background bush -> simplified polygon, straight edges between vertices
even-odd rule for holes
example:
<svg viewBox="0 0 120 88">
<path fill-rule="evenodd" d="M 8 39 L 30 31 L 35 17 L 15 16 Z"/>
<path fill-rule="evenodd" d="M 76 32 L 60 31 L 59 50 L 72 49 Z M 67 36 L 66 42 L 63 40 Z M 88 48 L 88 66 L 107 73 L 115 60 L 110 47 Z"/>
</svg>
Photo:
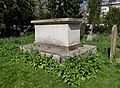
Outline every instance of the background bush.
<svg viewBox="0 0 120 88">
<path fill-rule="evenodd" d="M 110 32 L 113 25 L 117 25 L 119 33 L 120 31 L 120 8 L 110 8 L 110 11 L 106 14 L 103 16 L 103 22 L 105 25 L 107 29 L 105 30 L 109 32 Z"/>
</svg>

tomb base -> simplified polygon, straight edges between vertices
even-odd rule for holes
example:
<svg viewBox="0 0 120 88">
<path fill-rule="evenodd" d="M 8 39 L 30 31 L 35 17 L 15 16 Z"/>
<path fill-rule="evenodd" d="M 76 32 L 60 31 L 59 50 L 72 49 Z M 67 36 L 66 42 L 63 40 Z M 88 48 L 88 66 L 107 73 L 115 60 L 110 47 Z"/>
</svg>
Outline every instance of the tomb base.
<svg viewBox="0 0 120 88">
<path fill-rule="evenodd" d="M 56 51 L 61 52 L 61 51 L 65 53 L 69 52 L 78 48 L 78 47 L 82 47 L 83 45 L 81 43 L 69 46 L 62 46 L 49 44 L 36 43 L 35 42 L 34 47 L 39 48 L 40 51 L 45 51 L 46 52 L 50 50 L 51 53 L 53 50 Z M 52 50 L 52 51 L 51 52 L 51 50 Z"/>
<path fill-rule="evenodd" d="M 57 47 L 59 46 L 41 44 L 27 44 L 29 45 L 24 45 L 20 47 L 22 50 L 30 52 L 31 51 L 35 50 L 39 51 L 41 55 L 44 55 L 53 56 L 53 59 L 60 63 L 63 63 L 66 59 L 68 57 L 73 57 L 76 53 L 76 55 L 80 55 L 85 54 L 90 52 L 95 53 L 96 51 L 96 46 L 87 45 L 83 45 L 79 44 L 73 46 L 67 47 L 63 47 L 61 46 Z"/>
</svg>

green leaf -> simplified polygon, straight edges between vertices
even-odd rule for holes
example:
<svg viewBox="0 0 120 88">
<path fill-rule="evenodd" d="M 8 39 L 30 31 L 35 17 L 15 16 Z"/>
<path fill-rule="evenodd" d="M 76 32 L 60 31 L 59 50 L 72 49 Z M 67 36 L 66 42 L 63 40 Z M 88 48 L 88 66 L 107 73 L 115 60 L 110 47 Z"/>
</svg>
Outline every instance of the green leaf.
<svg viewBox="0 0 120 88">
<path fill-rule="evenodd" d="M 64 81 L 66 84 L 69 80 L 70 79 L 64 79 Z"/>
<path fill-rule="evenodd" d="M 85 79 L 85 77 L 82 76 L 81 79 L 83 82 Z"/>
<path fill-rule="evenodd" d="M 41 70 L 42 69 L 44 68 L 44 65 L 38 66 Z"/>
</svg>

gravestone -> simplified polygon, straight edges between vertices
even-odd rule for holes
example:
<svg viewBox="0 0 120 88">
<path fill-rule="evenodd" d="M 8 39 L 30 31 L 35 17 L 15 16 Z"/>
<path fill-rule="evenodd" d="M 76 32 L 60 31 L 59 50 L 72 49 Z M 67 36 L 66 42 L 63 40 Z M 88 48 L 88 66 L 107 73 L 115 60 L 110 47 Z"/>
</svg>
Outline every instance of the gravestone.
<svg viewBox="0 0 120 88">
<path fill-rule="evenodd" d="M 89 28 L 90 30 L 90 35 L 92 35 L 93 29 L 93 25 L 91 24 Z"/>
<path fill-rule="evenodd" d="M 117 26 L 115 24 L 112 28 L 111 34 L 111 38 L 110 41 L 111 39 L 110 52 L 110 58 L 114 58 L 113 57 L 115 54 L 117 41 L 118 32 L 117 31 Z"/>
<path fill-rule="evenodd" d="M 90 32 L 88 36 L 87 37 L 88 42 L 89 41 L 93 40 L 96 36 L 97 35 L 93 35 L 93 25 L 91 24 L 89 28 L 90 30 Z"/>
</svg>

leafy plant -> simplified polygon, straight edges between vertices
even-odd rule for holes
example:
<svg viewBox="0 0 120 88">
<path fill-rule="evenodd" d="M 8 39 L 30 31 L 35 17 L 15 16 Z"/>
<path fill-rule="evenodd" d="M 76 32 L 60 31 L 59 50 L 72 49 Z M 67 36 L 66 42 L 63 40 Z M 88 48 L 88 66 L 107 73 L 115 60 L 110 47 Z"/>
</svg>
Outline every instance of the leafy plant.
<svg viewBox="0 0 120 88">
<path fill-rule="evenodd" d="M 94 55 L 90 54 L 80 57 L 81 56 L 76 55 L 73 57 L 71 57 L 67 58 L 67 59 L 63 64 L 59 64 L 55 61 L 52 59 L 52 55 L 51 57 L 44 55 L 46 56 L 42 56 L 37 52 L 35 51 L 30 53 L 28 52 L 22 53 L 24 54 L 19 57 L 19 59 L 20 59 L 26 63 L 30 64 L 32 66 L 36 69 L 39 68 L 51 73 L 58 76 L 59 77 L 65 81 L 63 82 L 67 82 L 66 83 L 78 86 L 80 86 L 80 82 L 84 80 L 89 79 L 92 77 L 96 77 L 96 75 L 94 74 L 98 73 L 98 72 L 100 68 L 99 60 L 101 57 L 99 53 L 98 55 L 98 53 Z"/>
<path fill-rule="evenodd" d="M 120 81 L 120 64 L 115 62 L 115 61 L 110 62 L 108 57 L 107 56 L 107 51 L 109 46 L 110 46 L 109 36 L 108 34 L 100 35 L 98 34 L 96 39 L 92 41 L 85 41 L 85 38 L 83 44 L 88 44 L 97 46 L 97 49 L 98 53 L 94 54 L 95 55 L 90 54 L 80 57 L 77 54 L 73 57 L 67 59 L 64 64 L 59 64 L 55 62 L 52 58 L 52 56 L 42 56 L 37 52 L 24 52 L 19 49 L 19 46 L 22 45 L 29 44 L 34 42 L 34 35 L 27 35 L 20 37 L 0 38 L 0 84 L 0 88 L 12 88 L 16 87 L 21 88 L 37 87 L 56 88 L 74 88 L 72 85 L 80 85 L 78 88 L 95 88 L 99 86 L 100 88 L 104 88 L 108 87 L 111 88 L 115 88 L 113 87 L 119 88 L 120 86 L 119 79 Z M 118 55 L 116 55 L 119 59 L 119 39 L 118 42 Z M 64 79 L 66 83 L 62 83 Z M 70 85 L 65 84 L 67 83 L 72 84 Z M 33 67 L 35 68 L 30 68 Z M 78 76 L 78 81 L 77 79 Z"/>
</svg>

